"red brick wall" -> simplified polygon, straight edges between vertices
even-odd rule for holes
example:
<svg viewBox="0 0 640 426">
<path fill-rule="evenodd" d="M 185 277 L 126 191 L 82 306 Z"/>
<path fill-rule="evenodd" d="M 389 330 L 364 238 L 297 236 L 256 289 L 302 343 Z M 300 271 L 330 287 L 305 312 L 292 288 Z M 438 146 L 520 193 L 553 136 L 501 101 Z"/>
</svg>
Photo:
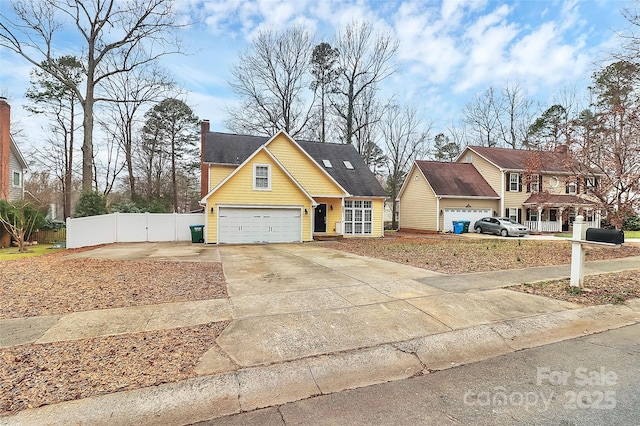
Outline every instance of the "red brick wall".
<svg viewBox="0 0 640 426">
<path fill-rule="evenodd" d="M 10 107 L 4 98 L 0 98 L 0 199 L 9 199 L 10 181 L 10 157 L 11 153 L 10 140 Z"/>
</svg>

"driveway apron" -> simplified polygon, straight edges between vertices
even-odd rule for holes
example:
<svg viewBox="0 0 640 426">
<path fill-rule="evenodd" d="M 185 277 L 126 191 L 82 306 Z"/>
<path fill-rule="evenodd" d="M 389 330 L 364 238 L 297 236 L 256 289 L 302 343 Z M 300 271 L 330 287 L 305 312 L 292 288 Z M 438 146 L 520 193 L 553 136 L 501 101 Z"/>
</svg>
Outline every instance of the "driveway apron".
<svg viewBox="0 0 640 426">
<path fill-rule="evenodd" d="M 575 305 L 499 289 L 478 290 L 456 293 L 424 283 L 432 280 L 436 282 L 442 274 L 409 266 L 327 249 L 318 244 L 220 246 L 220 254 L 227 283 L 233 321 L 217 339 L 218 346 L 242 367 L 281 362 L 317 355 L 394 343 L 481 324 L 573 308 Z"/>
</svg>

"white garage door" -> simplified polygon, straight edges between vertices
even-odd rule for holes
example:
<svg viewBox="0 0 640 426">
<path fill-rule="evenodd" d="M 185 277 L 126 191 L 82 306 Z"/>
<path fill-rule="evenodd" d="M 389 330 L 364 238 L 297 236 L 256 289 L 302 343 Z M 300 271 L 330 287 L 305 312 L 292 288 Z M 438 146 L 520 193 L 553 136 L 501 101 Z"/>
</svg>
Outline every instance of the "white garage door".
<svg viewBox="0 0 640 426">
<path fill-rule="evenodd" d="M 218 243 L 237 243 L 242 244 L 249 243 L 278 242 L 301 242 L 301 212 L 299 208 L 284 209 L 280 208 L 220 208 L 218 222 L 219 226 Z"/>
<path fill-rule="evenodd" d="M 475 221 L 487 216 L 492 216 L 494 211 L 490 208 L 484 209 L 462 208 L 444 208 L 444 231 L 453 231 L 453 221 L 470 221 L 469 229 L 470 233 L 474 228 Z"/>
</svg>

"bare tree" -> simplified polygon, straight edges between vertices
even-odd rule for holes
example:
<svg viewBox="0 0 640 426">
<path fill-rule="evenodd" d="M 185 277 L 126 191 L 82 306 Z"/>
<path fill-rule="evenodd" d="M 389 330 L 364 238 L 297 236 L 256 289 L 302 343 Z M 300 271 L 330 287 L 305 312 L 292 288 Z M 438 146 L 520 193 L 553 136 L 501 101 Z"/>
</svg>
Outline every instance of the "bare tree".
<svg viewBox="0 0 640 426">
<path fill-rule="evenodd" d="M 475 96 L 473 100 L 465 105 L 463 112 L 464 117 L 463 120 L 474 134 L 474 139 L 472 143 L 490 147 L 498 146 L 499 116 L 498 111 L 503 107 L 499 103 L 501 100 L 496 94 L 494 89 L 491 87 L 480 95 Z"/>
<path fill-rule="evenodd" d="M 498 121 L 501 137 L 506 146 L 516 149 L 521 148 L 526 138 L 528 126 L 532 119 L 531 111 L 532 103 L 518 83 L 513 84 L 506 84 L 501 93 L 502 101 L 497 104 L 501 106 L 501 110 L 498 113 Z"/>
<path fill-rule="evenodd" d="M 127 170 L 127 182 L 131 200 L 135 202 L 138 195 L 136 191 L 133 153 L 136 143 L 136 133 L 142 127 L 143 117 L 142 109 L 151 103 L 158 102 L 174 87 L 174 83 L 165 71 L 153 65 L 139 67 L 126 74 L 119 74 L 105 83 L 104 90 L 112 101 L 104 104 L 104 113 L 99 121 L 102 128 L 108 139 L 116 141 L 124 156 L 124 164 Z"/>
<path fill-rule="evenodd" d="M 246 133 L 270 136 L 280 130 L 284 130 L 294 137 L 304 131 L 308 123 L 313 102 L 305 92 L 310 86 L 310 63 L 315 37 L 307 30 L 299 25 L 277 32 L 269 30 L 259 33 L 249 49 L 239 55 L 238 62 L 231 68 L 232 80 L 228 83 L 241 101 L 239 106 L 228 110 L 229 118 L 225 121 L 228 128 L 238 133 Z"/>
<path fill-rule="evenodd" d="M 79 85 L 54 66 L 43 70 L 75 92 L 83 108 L 82 182 L 83 190 L 91 191 L 93 182 L 93 157 L 94 104 L 106 99 L 99 96 L 100 85 L 116 74 L 129 72 L 137 67 L 154 61 L 165 54 L 178 52 L 178 41 L 170 38 L 171 31 L 177 28 L 176 16 L 172 8 L 172 0 L 69 0 L 62 2 L 58 0 L 16 0 L 11 4 L 16 19 L 9 19 L 4 13 L 0 22 L 0 44 L 21 56 L 33 65 L 40 68 L 43 63 L 51 64 L 55 56 L 59 34 L 64 30 L 66 38 L 72 30 L 77 37 L 78 46 L 82 51 L 82 61 L 84 68 L 84 81 Z M 121 61 L 108 61 L 114 55 L 118 56 Z"/>
<path fill-rule="evenodd" d="M 428 133 L 433 124 L 429 124 L 427 130 L 422 130 L 422 122 L 415 108 L 394 106 L 387 109 L 380 125 L 386 150 L 388 174 L 387 183 L 387 190 L 393 204 L 392 211 L 392 228 L 397 229 L 396 216 L 396 205 L 395 201 L 409 168 L 414 160 L 422 158 L 425 152 Z"/>
<path fill-rule="evenodd" d="M 343 142 L 349 144 L 353 143 L 353 138 L 359 134 L 367 134 L 371 131 L 363 131 L 364 127 L 375 126 L 375 114 L 360 113 L 360 120 L 358 121 L 357 113 L 358 107 L 363 108 L 375 104 L 368 99 L 374 95 L 380 84 L 397 70 L 394 58 L 398 48 L 398 42 L 389 34 L 374 33 L 372 25 L 367 22 L 352 22 L 344 30 L 338 31 L 335 44 L 339 54 L 339 61 L 340 77 L 338 81 L 338 87 L 333 97 L 334 112 L 339 119 Z M 366 146 L 366 142 L 360 141 L 359 146 Z M 370 118 L 374 121 L 368 121 L 366 117 Z"/>
<path fill-rule="evenodd" d="M 64 56 L 53 60 L 53 63 L 44 63 L 31 71 L 31 86 L 26 93 L 26 97 L 33 102 L 24 108 L 35 114 L 44 114 L 51 119 L 50 134 L 48 138 L 49 149 L 41 150 L 35 149 L 42 155 L 38 156 L 41 162 L 49 163 L 53 161 L 62 189 L 62 201 L 64 218 L 71 217 L 72 184 L 74 167 L 75 141 L 75 136 L 79 127 L 77 113 L 79 107 L 76 92 L 50 75 L 45 69 L 56 68 L 58 73 L 64 73 L 66 79 L 79 84 L 82 78 L 82 65 L 75 56 Z"/>
</svg>

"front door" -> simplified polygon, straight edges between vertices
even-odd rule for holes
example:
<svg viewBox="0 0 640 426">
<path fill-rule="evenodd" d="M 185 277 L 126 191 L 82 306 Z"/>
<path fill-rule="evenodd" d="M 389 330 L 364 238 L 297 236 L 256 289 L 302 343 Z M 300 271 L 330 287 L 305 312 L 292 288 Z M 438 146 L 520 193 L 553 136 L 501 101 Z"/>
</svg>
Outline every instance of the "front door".
<svg viewBox="0 0 640 426">
<path fill-rule="evenodd" d="M 326 204 L 320 204 L 315 207 L 314 232 L 321 233 L 326 232 Z"/>
</svg>

